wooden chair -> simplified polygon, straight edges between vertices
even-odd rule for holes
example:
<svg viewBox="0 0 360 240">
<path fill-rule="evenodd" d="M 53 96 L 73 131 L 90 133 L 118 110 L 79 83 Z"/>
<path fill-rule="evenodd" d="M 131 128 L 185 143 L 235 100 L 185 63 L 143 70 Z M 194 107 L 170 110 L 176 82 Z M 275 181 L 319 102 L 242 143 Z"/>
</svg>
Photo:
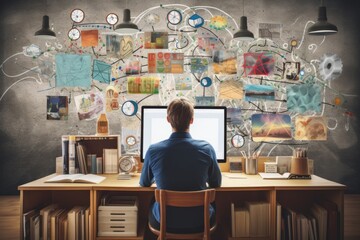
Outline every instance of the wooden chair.
<svg viewBox="0 0 360 240">
<path fill-rule="evenodd" d="M 160 207 L 160 230 L 154 228 L 149 224 L 149 228 L 154 234 L 158 236 L 158 240 L 173 239 L 197 239 L 210 240 L 210 233 L 216 228 L 216 224 L 210 228 L 210 224 L 209 207 L 210 203 L 215 200 L 215 189 L 210 189 L 198 191 L 174 191 L 159 189 L 155 189 L 155 200 L 159 203 Z M 184 234 L 184 233 L 179 234 L 171 233 L 166 232 L 166 206 L 183 207 L 189 207 L 204 206 L 204 228 L 203 232 L 195 233 Z"/>
</svg>

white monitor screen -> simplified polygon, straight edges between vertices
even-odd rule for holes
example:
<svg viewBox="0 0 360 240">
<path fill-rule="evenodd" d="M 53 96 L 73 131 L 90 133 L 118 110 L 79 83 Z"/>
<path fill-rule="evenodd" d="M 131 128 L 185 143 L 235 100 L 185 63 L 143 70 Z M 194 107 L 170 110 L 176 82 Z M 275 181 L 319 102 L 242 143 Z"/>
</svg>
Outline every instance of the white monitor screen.
<svg viewBox="0 0 360 240">
<path fill-rule="evenodd" d="M 226 162 L 226 107 L 195 107 L 193 124 L 190 125 L 190 133 L 193 139 L 205 140 L 212 145 L 215 150 L 218 162 Z M 167 110 L 166 106 L 142 106 L 141 131 L 141 160 L 143 161 L 150 145 L 167 139 L 171 136 L 172 130 L 170 123 L 168 123 L 166 118 L 167 114 Z"/>
</svg>

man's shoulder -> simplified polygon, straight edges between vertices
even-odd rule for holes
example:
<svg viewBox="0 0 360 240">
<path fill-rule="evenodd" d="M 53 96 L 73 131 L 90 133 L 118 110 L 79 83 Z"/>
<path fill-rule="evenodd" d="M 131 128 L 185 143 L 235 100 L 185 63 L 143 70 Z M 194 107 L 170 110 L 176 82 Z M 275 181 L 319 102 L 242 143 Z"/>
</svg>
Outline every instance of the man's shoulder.
<svg viewBox="0 0 360 240">
<path fill-rule="evenodd" d="M 160 149 L 166 147 L 168 142 L 168 139 L 161 141 L 150 145 L 148 151 Z"/>
</svg>

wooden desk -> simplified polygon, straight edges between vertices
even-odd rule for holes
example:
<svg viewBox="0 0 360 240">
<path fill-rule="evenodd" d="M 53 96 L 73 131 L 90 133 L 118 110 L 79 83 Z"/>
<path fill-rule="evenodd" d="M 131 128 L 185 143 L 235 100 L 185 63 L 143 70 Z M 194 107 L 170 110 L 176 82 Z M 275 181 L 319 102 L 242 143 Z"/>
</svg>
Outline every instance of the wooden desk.
<svg viewBox="0 0 360 240">
<path fill-rule="evenodd" d="M 92 239 L 102 240 L 105 239 L 126 239 L 130 240 L 149 239 L 153 238 L 147 230 L 147 218 L 155 187 L 140 187 L 139 182 L 140 174 L 136 174 L 131 180 L 117 180 L 117 175 L 102 175 L 107 177 L 103 182 L 97 184 L 57 183 L 44 183 L 45 180 L 55 175 L 51 175 L 20 186 L 21 218 L 23 213 L 35 208 L 40 208 L 46 203 L 57 203 L 63 207 L 70 208 L 76 205 L 85 205 L 90 206 L 90 212 L 93 217 L 92 234 Z M 217 191 L 216 195 L 217 217 L 218 226 L 211 239 L 247 239 L 245 238 L 231 238 L 231 213 L 230 206 L 232 202 L 239 204 L 246 201 L 266 201 L 270 203 L 270 236 L 267 238 L 254 238 L 257 239 L 276 239 L 276 204 L 278 201 L 281 205 L 297 209 L 308 209 L 314 202 L 329 200 L 337 204 L 340 216 L 340 226 L 341 240 L 343 237 L 344 201 L 343 203 L 345 186 L 313 175 L 311 180 L 264 180 L 258 175 L 248 175 L 237 173 L 233 173 L 223 172 L 222 185 Z M 121 238 L 107 237 L 97 237 L 97 208 L 100 203 L 100 197 L 105 194 L 129 196 L 137 196 L 139 201 L 138 218 L 138 237 L 125 237 Z M 23 229 L 22 222 L 20 229 Z"/>
</svg>

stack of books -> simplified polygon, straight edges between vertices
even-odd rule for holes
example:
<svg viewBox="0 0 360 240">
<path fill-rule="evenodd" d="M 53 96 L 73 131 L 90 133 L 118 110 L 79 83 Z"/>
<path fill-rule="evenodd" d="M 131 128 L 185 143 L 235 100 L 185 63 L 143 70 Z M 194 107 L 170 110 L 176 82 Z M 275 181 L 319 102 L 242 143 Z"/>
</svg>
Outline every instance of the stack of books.
<svg viewBox="0 0 360 240">
<path fill-rule="evenodd" d="M 76 206 L 70 209 L 61 208 L 56 204 L 51 204 L 39 209 L 34 209 L 23 214 L 23 239 L 27 239 L 31 240 L 42 239 L 60 240 L 67 239 L 76 239 L 89 240 L 92 229 L 90 210 L 89 207 L 80 206 Z"/>
<path fill-rule="evenodd" d="M 305 212 L 296 211 L 290 208 L 285 207 L 277 208 L 277 216 L 282 216 L 281 222 L 277 221 L 278 223 L 277 228 L 277 232 L 280 233 L 281 238 L 279 238 L 279 234 L 277 239 L 283 239 L 296 240 L 294 239 L 307 240 L 324 240 L 329 239 L 334 240 L 339 238 L 339 225 L 337 205 L 334 203 L 327 201 L 319 203 L 313 204 L 309 209 L 309 211 Z M 278 212 L 281 211 L 281 214 Z"/>
<path fill-rule="evenodd" d="M 259 202 L 247 202 L 241 207 L 236 207 L 234 203 L 231 204 L 232 230 L 232 237 L 268 237 L 270 230 L 270 203 L 261 201 Z"/>
</svg>

